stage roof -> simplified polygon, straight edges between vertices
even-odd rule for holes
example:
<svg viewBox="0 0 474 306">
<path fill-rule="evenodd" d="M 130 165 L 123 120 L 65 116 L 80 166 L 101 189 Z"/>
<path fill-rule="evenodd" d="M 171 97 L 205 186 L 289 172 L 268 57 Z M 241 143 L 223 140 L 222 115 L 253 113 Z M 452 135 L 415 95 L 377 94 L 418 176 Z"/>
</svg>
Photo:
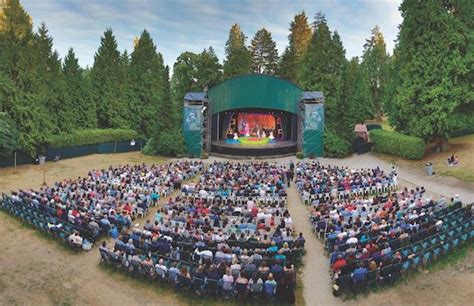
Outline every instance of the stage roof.
<svg viewBox="0 0 474 306">
<path fill-rule="evenodd" d="M 211 88 L 207 93 L 208 99 L 212 105 L 212 113 L 216 113 L 228 110 L 244 108 L 250 108 L 273 109 L 285 111 L 296 114 L 298 113 L 298 104 L 303 92 L 299 87 L 289 81 L 268 75 L 258 74 L 249 74 L 235 77 L 227 80 Z"/>
<path fill-rule="evenodd" d="M 301 100 L 323 100 L 324 98 L 323 93 L 320 91 L 306 91 L 302 93 Z"/>
<path fill-rule="evenodd" d="M 185 94 L 184 100 L 189 101 L 202 101 L 205 99 L 206 95 L 206 93 L 204 92 L 189 92 Z"/>
</svg>

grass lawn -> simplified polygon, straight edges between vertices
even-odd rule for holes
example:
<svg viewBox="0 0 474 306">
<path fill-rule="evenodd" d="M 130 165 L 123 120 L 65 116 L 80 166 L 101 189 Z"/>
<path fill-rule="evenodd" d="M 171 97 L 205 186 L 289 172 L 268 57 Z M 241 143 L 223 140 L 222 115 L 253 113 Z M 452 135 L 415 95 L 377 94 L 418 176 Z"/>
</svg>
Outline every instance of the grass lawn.
<svg viewBox="0 0 474 306">
<path fill-rule="evenodd" d="M 453 138 L 449 140 L 449 150 L 446 152 L 435 152 L 434 145 L 428 145 L 425 156 L 422 160 L 416 161 L 407 160 L 397 157 L 385 154 L 376 154 L 379 156 L 402 167 L 424 170 L 424 165 L 429 162 L 433 163 L 435 174 L 446 176 L 454 177 L 468 183 L 474 183 L 474 134 L 465 136 Z M 461 164 L 454 166 L 447 166 L 447 158 L 452 155 L 458 155 Z"/>
</svg>

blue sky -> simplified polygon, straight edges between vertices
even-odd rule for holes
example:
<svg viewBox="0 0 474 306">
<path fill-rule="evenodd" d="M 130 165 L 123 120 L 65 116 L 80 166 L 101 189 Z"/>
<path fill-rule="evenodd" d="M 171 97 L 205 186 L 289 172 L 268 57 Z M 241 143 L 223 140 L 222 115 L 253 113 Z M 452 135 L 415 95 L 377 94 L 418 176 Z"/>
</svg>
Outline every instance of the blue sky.
<svg viewBox="0 0 474 306">
<path fill-rule="evenodd" d="M 22 0 L 21 3 L 32 17 L 35 29 L 41 22 L 45 22 L 54 40 L 54 47 L 63 58 L 69 47 L 73 47 L 82 67 L 91 66 L 102 35 L 106 28 L 112 28 L 121 51 L 127 49 L 130 53 L 133 49 L 133 39 L 146 28 L 151 34 L 159 52 L 163 54 L 166 64 L 171 67 L 179 54 L 185 51 L 200 52 L 208 46 L 213 46 L 221 62 L 224 57 L 224 47 L 232 23 L 239 23 L 248 39 L 248 44 L 256 32 L 264 26 L 271 32 L 281 55 L 288 42 L 289 25 L 295 14 L 304 10 L 312 23 L 315 12 L 320 11 L 324 13 L 331 29 L 338 31 L 342 39 L 348 58 L 361 55 L 365 39 L 370 36 L 370 31 L 375 25 L 379 25 L 386 40 L 388 51 L 392 52 L 398 31 L 398 26 L 402 21 L 398 8 L 401 0 L 241 0 L 74 0 Z"/>
</svg>

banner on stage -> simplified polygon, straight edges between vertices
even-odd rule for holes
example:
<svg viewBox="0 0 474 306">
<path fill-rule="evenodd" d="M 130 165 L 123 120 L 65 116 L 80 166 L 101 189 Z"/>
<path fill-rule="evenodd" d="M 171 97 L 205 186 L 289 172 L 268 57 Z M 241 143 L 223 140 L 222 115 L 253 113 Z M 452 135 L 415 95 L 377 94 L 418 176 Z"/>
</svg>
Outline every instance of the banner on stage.
<svg viewBox="0 0 474 306">
<path fill-rule="evenodd" d="M 187 130 L 200 130 L 202 125 L 202 115 L 201 110 L 202 106 L 200 105 L 185 105 L 184 108 L 184 129 Z"/>
<path fill-rule="evenodd" d="M 304 129 L 307 130 L 314 130 L 323 131 L 324 127 L 324 108 L 323 104 L 305 104 L 305 112 Z"/>
</svg>

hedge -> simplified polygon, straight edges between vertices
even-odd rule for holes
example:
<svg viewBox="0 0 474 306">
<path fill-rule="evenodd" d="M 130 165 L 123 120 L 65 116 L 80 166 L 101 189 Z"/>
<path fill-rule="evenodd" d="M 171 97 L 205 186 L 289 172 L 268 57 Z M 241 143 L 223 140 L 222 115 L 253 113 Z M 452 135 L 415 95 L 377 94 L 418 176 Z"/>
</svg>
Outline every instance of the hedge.
<svg viewBox="0 0 474 306">
<path fill-rule="evenodd" d="M 137 132 L 133 130 L 123 129 L 84 129 L 82 130 L 76 130 L 70 133 L 66 134 L 53 135 L 48 139 L 47 146 L 54 148 L 59 148 L 72 146 L 89 145 L 101 143 L 113 142 L 118 141 L 125 141 L 138 138 Z"/>
<path fill-rule="evenodd" d="M 327 130 L 324 133 L 324 157 L 332 157 L 341 158 L 350 155 L 351 151 L 351 146 L 349 142 L 340 137 L 335 133 L 331 131 Z"/>
<path fill-rule="evenodd" d="M 373 151 L 381 153 L 386 153 L 397 156 L 407 159 L 416 160 L 422 159 L 424 157 L 425 149 L 425 144 L 423 139 L 417 137 L 405 135 L 397 132 L 392 131 L 380 130 L 374 130 L 369 133 L 371 139 L 374 144 Z"/>
</svg>

